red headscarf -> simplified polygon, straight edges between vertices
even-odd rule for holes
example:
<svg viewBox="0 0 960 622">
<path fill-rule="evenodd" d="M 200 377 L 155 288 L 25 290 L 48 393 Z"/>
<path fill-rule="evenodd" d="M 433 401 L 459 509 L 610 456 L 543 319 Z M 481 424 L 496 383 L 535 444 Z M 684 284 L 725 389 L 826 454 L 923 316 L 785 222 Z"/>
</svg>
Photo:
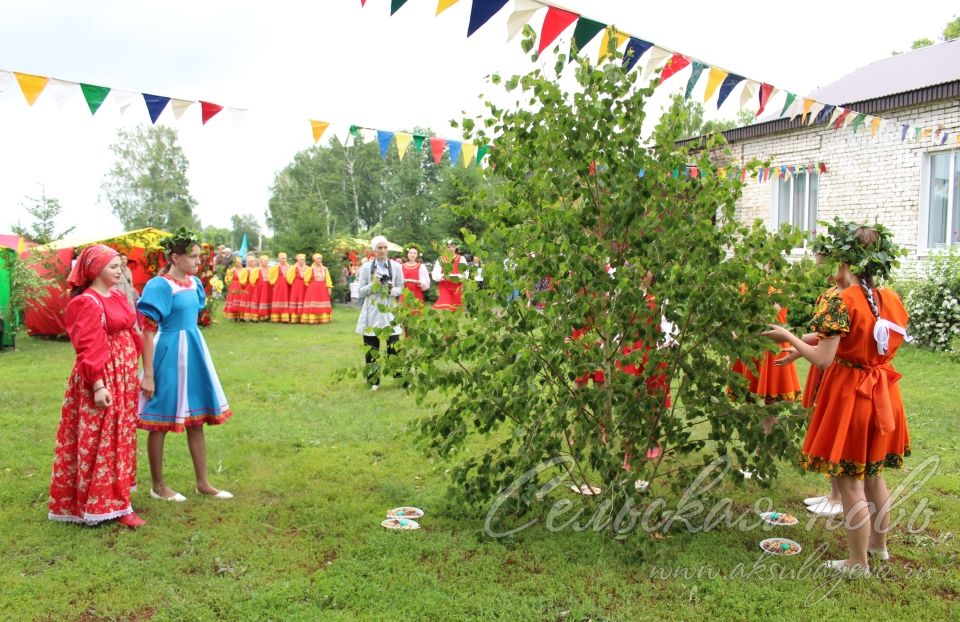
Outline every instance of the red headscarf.
<svg viewBox="0 0 960 622">
<path fill-rule="evenodd" d="M 72 287 L 82 287 L 91 284 L 107 264 L 115 257 L 119 255 L 117 251 L 105 245 L 97 244 L 84 248 L 74 265 L 67 279 L 67 283 Z"/>
</svg>

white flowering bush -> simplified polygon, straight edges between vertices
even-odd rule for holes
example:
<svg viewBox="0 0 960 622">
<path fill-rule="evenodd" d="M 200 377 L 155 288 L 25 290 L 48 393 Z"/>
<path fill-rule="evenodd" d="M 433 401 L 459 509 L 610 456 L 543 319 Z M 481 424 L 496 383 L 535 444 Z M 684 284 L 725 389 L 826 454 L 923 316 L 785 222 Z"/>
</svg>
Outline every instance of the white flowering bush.
<svg viewBox="0 0 960 622">
<path fill-rule="evenodd" d="M 949 350 L 953 341 L 960 336 L 960 256 L 952 248 L 950 254 L 937 257 L 932 260 L 922 279 L 915 284 L 905 298 L 906 307 L 910 315 L 909 331 L 919 345 L 942 351 Z"/>
</svg>

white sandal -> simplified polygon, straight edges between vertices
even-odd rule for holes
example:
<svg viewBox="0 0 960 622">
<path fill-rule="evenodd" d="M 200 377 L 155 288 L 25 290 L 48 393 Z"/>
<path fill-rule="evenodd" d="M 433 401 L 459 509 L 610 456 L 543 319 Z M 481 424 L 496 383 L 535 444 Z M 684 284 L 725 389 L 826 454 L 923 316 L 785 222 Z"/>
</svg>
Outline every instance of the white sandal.
<svg viewBox="0 0 960 622">
<path fill-rule="evenodd" d="M 869 566 L 855 566 L 851 567 L 846 565 L 846 560 L 832 560 L 824 563 L 823 568 L 851 578 L 856 578 L 871 577 L 871 572 Z"/>
<path fill-rule="evenodd" d="M 233 494 L 227 491 L 223 490 L 219 490 L 216 494 L 212 494 L 202 493 L 199 489 L 195 489 L 195 492 L 199 495 L 210 498 L 225 500 L 231 499 L 235 498 Z"/>
<path fill-rule="evenodd" d="M 164 501 L 181 503 L 187 501 L 186 497 L 180 493 L 174 492 L 173 496 L 169 497 L 164 497 L 156 492 L 151 488 L 150 493 L 151 498 Z"/>
</svg>

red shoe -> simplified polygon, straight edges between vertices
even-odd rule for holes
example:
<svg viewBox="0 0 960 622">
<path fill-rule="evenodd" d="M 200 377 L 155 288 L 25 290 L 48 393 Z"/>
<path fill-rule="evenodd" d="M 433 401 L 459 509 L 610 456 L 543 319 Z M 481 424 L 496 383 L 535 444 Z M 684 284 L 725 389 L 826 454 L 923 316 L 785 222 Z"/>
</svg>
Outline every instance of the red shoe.
<svg viewBox="0 0 960 622">
<path fill-rule="evenodd" d="M 132 513 L 119 517 L 116 522 L 131 529 L 135 529 L 147 524 L 146 521 L 137 516 L 136 514 L 131 512 Z"/>
</svg>

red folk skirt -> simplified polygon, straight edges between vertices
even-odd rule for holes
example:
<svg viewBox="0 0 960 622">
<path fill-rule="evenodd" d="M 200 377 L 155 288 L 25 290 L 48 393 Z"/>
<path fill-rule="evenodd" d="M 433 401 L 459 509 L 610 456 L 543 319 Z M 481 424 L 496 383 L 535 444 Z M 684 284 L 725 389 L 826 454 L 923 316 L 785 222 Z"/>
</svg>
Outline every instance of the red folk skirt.
<svg viewBox="0 0 960 622">
<path fill-rule="evenodd" d="M 434 303 L 433 308 L 442 310 L 455 311 L 462 305 L 462 284 L 443 279 L 438 284 L 438 300 Z"/>
<path fill-rule="evenodd" d="M 270 317 L 270 322 L 290 323 L 290 307 L 289 303 L 290 287 L 283 274 L 280 274 L 275 284 L 270 286 L 271 292 Z"/>
<path fill-rule="evenodd" d="M 289 304 L 290 323 L 300 323 L 302 318 L 304 306 L 304 302 L 306 290 L 306 285 L 302 276 L 297 271 L 294 277 L 294 281 L 290 287 L 289 300 Z"/>
<path fill-rule="evenodd" d="M 256 314 L 258 321 L 270 321 L 270 314 L 272 293 L 272 289 L 266 278 L 261 277 L 254 286 L 254 293 L 251 299 L 252 303 L 251 308 Z"/>
<path fill-rule="evenodd" d="M 92 524 L 117 518 L 132 512 L 129 495 L 136 486 L 136 437 L 139 388 L 137 347 L 129 330 L 107 336 L 110 356 L 104 370 L 104 382 L 113 399 L 112 405 L 101 411 L 94 402 L 92 386 L 83 380 L 75 368 L 68 381 L 58 431 L 47 515 L 51 520 Z"/>
<path fill-rule="evenodd" d="M 243 318 L 243 314 L 246 308 L 247 294 L 245 286 L 240 283 L 238 278 L 234 277 L 229 284 L 225 303 L 224 312 L 227 319 L 232 320 L 239 320 Z"/>
<path fill-rule="evenodd" d="M 308 324 L 323 324 L 330 323 L 332 319 L 332 308 L 329 289 L 327 286 L 325 279 L 318 279 L 314 278 L 307 286 L 305 292 L 301 322 Z"/>
</svg>

